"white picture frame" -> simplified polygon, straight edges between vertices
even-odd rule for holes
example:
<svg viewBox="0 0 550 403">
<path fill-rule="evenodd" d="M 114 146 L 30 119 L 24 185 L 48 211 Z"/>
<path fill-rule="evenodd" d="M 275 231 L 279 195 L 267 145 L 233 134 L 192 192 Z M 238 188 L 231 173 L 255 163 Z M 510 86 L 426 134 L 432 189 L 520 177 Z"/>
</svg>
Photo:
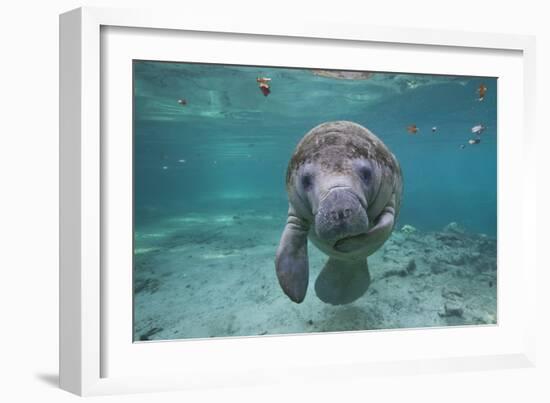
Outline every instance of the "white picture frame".
<svg viewBox="0 0 550 403">
<path fill-rule="evenodd" d="M 82 8 L 60 15 L 60 382 L 62 389 L 81 395 L 125 393 L 219 386 L 241 386 L 265 383 L 293 383 L 297 379 L 336 380 L 383 373 L 391 375 L 432 372 L 528 367 L 535 364 L 535 310 L 536 270 L 534 246 L 525 235 L 535 232 L 534 199 L 533 192 L 511 192 L 510 186 L 534 186 L 534 178 L 524 173 L 534 170 L 533 145 L 535 42 L 531 36 L 376 27 L 309 21 L 291 22 L 281 25 L 270 21 L 197 19 L 193 16 L 160 11 Z M 483 75 L 493 70 L 490 57 L 502 57 L 502 65 L 511 65 L 502 77 L 514 99 L 499 98 L 499 199 L 502 192 L 512 199 L 499 206 L 499 264 L 519 266 L 516 279 L 505 270 L 502 284 L 499 277 L 499 325 L 480 328 L 433 329 L 236 338 L 133 344 L 125 326 L 118 328 L 112 318 L 125 313 L 131 290 L 105 272 L 116 235 L 105 232 L 114 218 L 108 195 L 117 176 L 106 152 L 123 148 L 128 137 L 121 136 L 116 145 L 104 137 L 119 122 L 124 133 L 124 116 L 112 121 L 114 100 L 125 90 L 128 80 L 118 86 L 104 77 L 105 57 L 115 57 L 107 48 L 120 50 L 117 57 L 123 57 L 122 47 L 117 32 L 126 37 L 142 34 L 141 43 L 153 59 L 163 57 L 163 52 L 188 31 L 199 41 L 202 34 L 216 34 L 212 42 L 237 37 L 251 46 L 268 42 L 276 46 L 292 43 L 303 49 L 318 42 L 335 50 L 373 44 L 381 49 L 392 47 L 398 52 L 422 52 L 427 60 L 414 63 L 402 58 L 401 71 L 437 72 L 439 61 L 429 52 L 440 52 L 451 60 L 469 52 L 486 62 L 462 66 L 460 72 Z M 289 52 L 283 65 L 295 64 L 310 67 L 298 53 Z M 219 52 L 206 57 L 213 62 L 228 62 L 229 53 Z M 512 221 L 507 214 L 511 206 L 523 205 Z M 520 157 L 524 170 L 515 173 L 512 169 Z M 112 291 L 122 293 L 121 302 L 113 301 Z M 135 370 L 140 363 L 157 371 Z M 154 41 L 167 42 L 153 52 Z M 255 59 L 257 64 L 270 64 L 270 59 Z M 501 109 L 517 112 L 507 114 L 501 121 Z M 241 61 L 261 57 L 241 55 Z M 501 243 L 515 246 L 501 251 Z M 114 32 L 112 39 L 106 39 L 105 32 Z M 115 225 L 124 230 L 127 220 Z M 322 356 L 316 354 L 321 348 L 328 352 Z M 129 162 L 121 157 L 121 167 Z M 397 63 L 394 55 L 387 62 Z M 353 347 L 366 346 L 358 352 Z M 134 57 L 129 49 L 126 58 Z M 338 64 L 325 67 L 344 67 Z"/>
</svg>

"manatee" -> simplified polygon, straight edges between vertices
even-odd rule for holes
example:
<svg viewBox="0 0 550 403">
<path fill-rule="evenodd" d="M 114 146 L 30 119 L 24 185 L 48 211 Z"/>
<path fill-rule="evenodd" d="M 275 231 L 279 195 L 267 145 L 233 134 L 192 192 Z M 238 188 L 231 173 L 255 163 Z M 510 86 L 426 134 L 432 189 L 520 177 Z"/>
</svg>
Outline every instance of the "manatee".
<svg viewBox="0 0 550 403">
<path fill-rule="evenodd" d="M 289 162 L 286 177 L 286 188 L 289 202 L 288 217 L 276 254 L 275 263 L 277 277 L 282 290 L 293 302 L 300 303 L 304 300 L 309 282 L 308 239 L 329 258 L 315 282 L 315 292 L 322 301 L 335 305 L 348 304 L 362 296 L 367 291 L 371 280 L 366 258 L 379 249 L 390 236 L 399 213 L 403 184 L 401 169 L 397 160 L 384 143 L 365 127 L 351 121 L 335 121 L 321 124 L 310 130 L 299 142 Z"/>
</svg>

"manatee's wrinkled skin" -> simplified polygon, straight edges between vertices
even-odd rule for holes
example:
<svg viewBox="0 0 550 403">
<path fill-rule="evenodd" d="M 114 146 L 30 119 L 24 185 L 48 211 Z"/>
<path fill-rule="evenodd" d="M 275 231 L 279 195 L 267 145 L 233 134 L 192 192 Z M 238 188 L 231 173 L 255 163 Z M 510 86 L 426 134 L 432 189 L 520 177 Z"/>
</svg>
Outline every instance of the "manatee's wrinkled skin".
<svg viewBox="0 0 550 403">
<path fill-rule="evenodd" d="M 309 268 L 307 250 L 307 238 L 330 258 L 315 283 L 316 294 L 322 301 L 336 305 L 351 303 L 365 293 L 371 283 L 366 258 L 377 250 L 389 237 L 394 227 L 399 211 L 403 186 L 401 170 L 396 158 L 382 142 L 366 128 L 350 121 L 335 121 L 321 124 L 307 133 L 297 146 L 288 166 L 286 184 L 289 201 L 288 219 L 280 241 L 275 260 L 277 277 L 283 290 L 293 302 L 299 303 L 304 300 L 309 280 Z"/>
</svg>

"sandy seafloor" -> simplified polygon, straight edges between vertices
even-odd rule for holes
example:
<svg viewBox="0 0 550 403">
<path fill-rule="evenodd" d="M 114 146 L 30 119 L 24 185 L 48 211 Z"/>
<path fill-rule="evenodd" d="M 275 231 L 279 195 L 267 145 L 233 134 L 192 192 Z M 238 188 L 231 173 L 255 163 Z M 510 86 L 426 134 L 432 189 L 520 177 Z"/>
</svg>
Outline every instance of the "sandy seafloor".
<svg viewBox="0 0 550 403">
<path fill-rule="evenodd" d="M 400 223 L 384 246 L 368 259 L 372 282 L 366 294 L 350 305 L 334 306 L 324 303 L 315 296 L 314 281 L 328 258 L 309 242 L 310 282 L 305 301 L 299 305 L 291 302 L 279 287 L 274 268 L 274 256 L 286 218 L 286 210 L 275 216 L 267 201 L 263 201 L 258 209 L 243 209 L 202 213 L 198 211 L 159 218 L 136 227 L 134 265 L 134 337 L 135 341 L 260 335 L 464 325 L 495 324 L 497 319 L 496 239 L 483 234 L 470 233 L 458 223 L 453 223 L 435 232 L 405 227 L 406 223 Z"/>
</svg>

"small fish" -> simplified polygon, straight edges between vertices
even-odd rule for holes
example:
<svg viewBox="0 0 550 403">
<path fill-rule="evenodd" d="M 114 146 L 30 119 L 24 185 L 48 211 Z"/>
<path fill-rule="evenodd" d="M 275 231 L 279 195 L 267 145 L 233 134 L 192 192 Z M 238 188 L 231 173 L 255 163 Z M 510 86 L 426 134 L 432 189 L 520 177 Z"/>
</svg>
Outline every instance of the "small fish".
<svg viewBox="0 0 550 403">
<path fill-rule="evenodd" d="M 478 100 L 481 101 L 483 101 L 486 93 L 487 92 L 487 88 L 482 82 L 478 88 L 478 92 L 479 96 Z"/>
<path fill-rule="evenodd" d="M 184 159 L 179 159 L 178 162 L 180 163 L 184 163 L 187 161 Z"/>
<path fill-rule="evenodd" d="M 257 80 L 256 80 L 263 95 L 267 97 L 271 92 L 270 87 L 271 78 L 265 77 L 257 77 Z"/>
<path fill-rule="evenodd" d="M 432 130 L 432 133 L 435 133 L 437 130 L 437 126 L 433 126 L 431 130 Z"/>
<path fill-rule="evenodd" d="M 187 105 L 187 100 L 185 99 L 178 99 L 177 103 L 178 101 L 178 105 L 179 104 L 183 106 Z"/>
<path fill-rule="evenodd" d="M 479 144 L 481 141 L 481 139 L 477 138 L 475 139 L 471 139 L 467 142 L 472 145 L 477 144 Z"/>
<path fill-rule="evenodd" d="M 462 149 L 464 149 L 466 146 L 463 144 L 461 144 L 460 147 Z"/>
<path fill-rule="evenodd" d="M 162 168 L 163 170 L 167 170 L 168 168 L 168 166 L 163 166 Z"/>
<path fill-rule="evenodd" d="M 480 124 L 471 128 L 471 132 L 477 135 L 481 135 L 486 128 L 486 127 L 481 124 Z"/>
<path fill-rule="evenodd" d="M 407 127 L 407 131 L 411 134 L 417 134 L 417 133 L 419 130 L 416 125 L 410 125 Z"/>
</svg>

